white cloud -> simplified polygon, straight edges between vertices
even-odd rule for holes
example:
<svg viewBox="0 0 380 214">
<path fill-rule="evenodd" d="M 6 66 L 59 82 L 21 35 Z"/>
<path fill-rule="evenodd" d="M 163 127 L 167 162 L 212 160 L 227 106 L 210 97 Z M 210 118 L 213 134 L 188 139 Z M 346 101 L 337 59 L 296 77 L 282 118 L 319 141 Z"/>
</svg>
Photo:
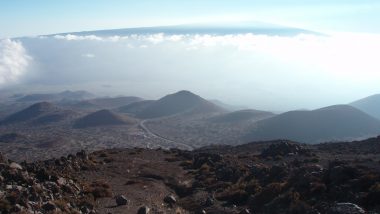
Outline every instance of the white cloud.
<svg viewBox="0 0 380 214">
<path fill-rule="evenodd" d="M 21 42 L 8 39 L 3 39 L 5 40 L 0 40 L 0 85 L 6 84 L 10 84 L 15 82 L 25 73 L 28 66 L 30 62 L 31 58 L 27 53 Z"/>
<path fill-rule="evenodd" d="M 80 36 L 69 34 L 65 35 L 54 35 L 53 37 L 56 39 L 62 40 L 75 41 L 89 40 L 94 41 L 101 41 L 105 40 L 101 37 L 93 35 Z"/>
<path fill-rule="evenodd" d="M 367 78 L 368 76 L 358 74 L 359 70 L 362 74 L 370 74 L 379 78 L 380 61 L 376 59 L 380 52 L 380 34 L 363 34 L 345 33 L 333 34 L 329 36 L 322 36 L 310 34 L 300 34 L 294 37 L 262 35 L 251 34 L 211 35 L 204 34 L 194 35 L 167 35 L 163 33 L 156 34 L 145 35 L 113 36 L 104 37 L 93 35 L 87 35 L 83 36 L 67 34 L 68 35 L 58 35 L 52 36 L 56 39 L 61 39 L 71 41 L 82 41 L 87 40 L 92 41 L 115 42 L 127 42 L 126 46 L 130 48 L 136 47 L 145 48 L 155 45 L 171 43 L 181 43 L 185 46 L 185 50 L 200 50 L 206 48 L 217 48 L 224 47 L 233 48 L 240 51 L 246 51 L 246 55 L 251 52 L 267 54 L 280 60 L 290 63 L 316 66 L 330 75 L 337 76 L 344 75 L 353 79 L 363 78 Z"/>
<path fill-rule="evenodd" d="M 95 58 L 95 54 L 89 53 L 85 53 L 87 54 L 82 54 L 82 57 L 87 58 Z"/>
<path fill-rule="evenodd" d="M 321 105 L 321 99 L 326 104 L 332 104 L 338 102 L 344 103 L 379 91 L 380 67 L 380 34 L 332 33 L 328 36 L 324 36 L 309 34 L 301 34 L 293 37 L 249 34 L 215 35 L 200 34 L 196 35 L 170 35 L 164 34 L 113 36 L 101 36 L 93 35 L 83 36 L 69 35 L 46 38 L 55 40 L 56 49 L 43 47 L 39 52 L 50 55 L 48 59 L 52 59 L 51 55 L 57 54 L 55 60 L 63 66 L 57 66 L 51 61 L 41 62 L 50 65 L 52 69 L 70 81 L 78 81 L 77 72 L 70 74 L 66 70 L 76 71 L 80 70 L 83 76 L 88 75 L 95 79 L 102 75 L 104 70 L 108 70 L 119 79 L 132 79 L 136 82 L 142 82 L 147 83 L 151 79 L 164 82 L 167 87 L 186 87 L 186 83 L 198 89 L 203 87 L 205 92 L 215 88 L 215 93 L 230 93 L 232 97 L 237 97 L 232 93 L 245 94 L 241 91 L 257 91 L 246 95 L 247 100 L 253 99 L 257 103 L 270 103 L 269 97 L 276 96 L 276 100 L 293 98 L 293 100 L 281 105 L 289 105 L 293 102 L 303 102 L 303 107 L 314 108 Z M 84 60 L 79 57 L 74 63 L 70 57 L 79 53 L 86 57 L 96 56 L 96 60 Z M 60 40 L 78 41 L 67 45 Z M 226 85 L 234 84 L 235 88 L 224 89 Z M 310 94 L 316 95 L 314 101 L 310 101 Z M 213 80 L 213 86 L 209 88 L 209 79 Z M 58 72 L 57 67 L 65 68 L 65 70 Z M 81 81 L 89 81 L 87 77 L 83 77 Z M 66 52 L 61 54 L 62 46 Z M 184 86 L 174 86 L 180 83 Z M 80 41 L 89 41 L 84 43 Z"/>
</svg>

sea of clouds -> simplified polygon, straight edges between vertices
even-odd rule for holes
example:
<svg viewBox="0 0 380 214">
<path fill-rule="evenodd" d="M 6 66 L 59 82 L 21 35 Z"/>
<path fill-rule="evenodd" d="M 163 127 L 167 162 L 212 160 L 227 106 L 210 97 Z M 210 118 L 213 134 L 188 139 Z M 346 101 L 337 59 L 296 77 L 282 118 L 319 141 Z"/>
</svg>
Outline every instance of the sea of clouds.
<svg viewBox="0 0 380 214">
<path fill-rule="evenodd" d="M 207 97 L 218 98 L 232 102 L 261 108 L 290 109 L 295 102 L 297 106 L 312 107 L 336 102 L 336 96 L 343 102 L 380 90 L 377 83 L 380 76 L 380 35 L 374 34 L 338 33 L 329 35 L 301 34 L 291 37 L 248 34 L 218 35 L 168 35 L 161 33 L 149 35 L 107 36 L 87 35 L 83 36 L 70 34 L 65 35 L 43 36 L 13 40 L 8 39 L 0 41 L 0 85 L 21 84 L 59 86 L 91 85 L 115 93 L 142 95 L 155 98 L 175 90 L 188 89 Z M 114 87 L 101 88 L 106 84 Z"/>
</svg>

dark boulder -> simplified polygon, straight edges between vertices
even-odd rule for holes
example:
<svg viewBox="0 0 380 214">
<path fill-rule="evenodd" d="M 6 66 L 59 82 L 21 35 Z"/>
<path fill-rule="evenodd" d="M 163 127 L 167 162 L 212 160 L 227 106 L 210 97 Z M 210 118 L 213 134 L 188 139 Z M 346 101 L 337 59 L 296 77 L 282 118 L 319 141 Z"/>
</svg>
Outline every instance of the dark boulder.
<svg viewBox="0 0 380 214">
<path fill-rule="evenodd" d="M 169 195 L 164 198 L 164 202 L 170 205 L 172 205 L 176 204 L 177 200 L 176 199 L 173 195 Z"/>
<path fill-rule="evenodd" d="M 352 203 L 338 203 L 336 204 L 328 210 L 328 214 L 364 214 L 366 213 L 364 209 L 363 209 L 357 205 Z"/>
<path fill-rule="evenodd" d="M 149 214 L 150 212 L 150 208 L 146 206 L 143 206 L 139 208 L 137 214 Z"/>
<path fill-rule="evenodd" d="M 118 197 L 117 195 L 115 199 L 117 206 L 123 206 L 128 204 L 129 202 L 129 200 L 123 195 L 119 195 Z"/>
</svg>

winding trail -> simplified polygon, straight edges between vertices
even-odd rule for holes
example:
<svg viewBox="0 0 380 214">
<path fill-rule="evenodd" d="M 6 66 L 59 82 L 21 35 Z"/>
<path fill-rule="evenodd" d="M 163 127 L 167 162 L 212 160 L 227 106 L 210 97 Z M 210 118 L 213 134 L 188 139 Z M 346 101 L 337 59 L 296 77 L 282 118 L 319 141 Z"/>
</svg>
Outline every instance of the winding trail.
<svg viewBox="0 0 380 214">
<path fill-rule="evenodd" d="M 146 128 L 145 122 L 149 121 L 147 120 L 144 120 L 140 121 L 139 125 L 147 134 L 152 136 L 153 137 L 164 141 L 171 144 L 178 145 L 187 149 L 188 150 L 194 150 L 194 147 L 191 146 L 186 144 L 174 141 L 159 135 L 159 134 L 152 132 L 147 126 Z M 150 143 L 148 143 L 148 147 L 150 148 Z"/>
</svg>

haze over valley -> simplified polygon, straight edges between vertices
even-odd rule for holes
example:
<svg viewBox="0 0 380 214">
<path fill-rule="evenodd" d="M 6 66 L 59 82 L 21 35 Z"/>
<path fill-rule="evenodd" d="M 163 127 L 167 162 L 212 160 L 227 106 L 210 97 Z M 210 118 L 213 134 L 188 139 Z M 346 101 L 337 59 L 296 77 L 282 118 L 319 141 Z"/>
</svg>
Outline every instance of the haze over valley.
<svg viewBox="0 0 380 214">
<path fill-rule="evenodd" d="M 380 121 L 377 117 L 379 112 L 367 110 L 380 109 L 378 103 L 374 101 L 375 95 L 358 101 L 364 104 L 357 108 L 354 101 L 350 104 L 330 106 L 314 110 L 298 110 L 281 113 L 274 113 L 269 111 L 252 109 L 232 110 L 225 108 L 228 104 L 223 105 L 203 98 L 189 91 L 182 90 L 165 96 L 157 100 L 147 100 L 136 96 L 98 97 L 92 93 L 84 91 L 66 91 L 58 93 L 42 94 L 29 94 L 10 97 L 7 102 L 2 103 L 1 107 L 0 128 L 2 135 L 0 136 L 2 148 L 9 156 L 18 159 L 36 160 L 58 156 L 85 149 L 92 151 L 102 148 L 130 148 L 134 147 L 151 148 L 174 148 L 193 149 L 216 144 L 229 145 L 239 145 L 247 142 L 286 139 L 309 144 L 328 142 L 349 141 L 365 139 L 379 135 L 380 131 Z"/>
</svg>

